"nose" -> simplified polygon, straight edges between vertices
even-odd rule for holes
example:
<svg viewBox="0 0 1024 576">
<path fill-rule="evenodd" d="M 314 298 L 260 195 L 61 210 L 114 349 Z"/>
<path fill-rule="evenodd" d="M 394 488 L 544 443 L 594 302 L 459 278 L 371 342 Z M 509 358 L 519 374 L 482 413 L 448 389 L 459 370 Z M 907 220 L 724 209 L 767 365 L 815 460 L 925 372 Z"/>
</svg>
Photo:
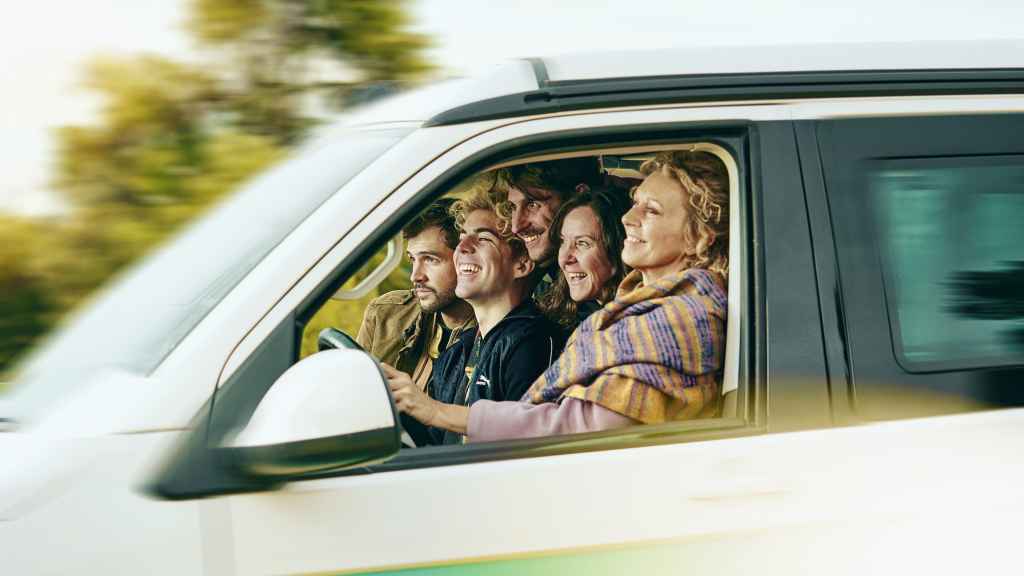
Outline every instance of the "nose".
<svg viewBox="0 0 1024 576">
<path fill-rule="evenodd" d="M 474 252 L 474 244 L 472 236 L 467 234 L 460 239 L 456 247 L 456 252 L 470 254 Z"/>
<path fill-rule="evenodd" d="M 638 205 L 634 205 L 622 216 L 621 220 L 624 226 L 629 227 L 635 227 L 639 225 L 636 219 L 636 214 L 638 209 Z"/>
<path fill-rule="evenodd" d="M 558 262 L 560 267 L 564 269 L 566 266 L 576 262 L 575 250 L 574 250 L 570 242 L 563 242 L 560 246 L 558 252 Z"/>
<path fill-rule="evenodd" d="M 414 284 L 418 283 L 422 283 L 426 281 L 426 276 L 424 272 L 422 262 L 414 260 L 412 264 L 410 279 Z"/>
</svg>

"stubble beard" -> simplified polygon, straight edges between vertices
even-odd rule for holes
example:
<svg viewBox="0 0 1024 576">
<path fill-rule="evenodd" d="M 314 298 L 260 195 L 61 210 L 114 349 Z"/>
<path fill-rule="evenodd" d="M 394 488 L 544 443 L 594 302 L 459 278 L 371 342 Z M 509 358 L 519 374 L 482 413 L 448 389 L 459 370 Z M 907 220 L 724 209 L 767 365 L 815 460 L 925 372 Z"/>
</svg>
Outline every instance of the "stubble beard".
<svg viewBox="0 0 1024 576">
<path fill-rule="evenodd" d="M 432 289 L 434 296 L 428 303 L 420 299 L 420 304 L 423 311 L 429 313 L 442 312 L 450 307 L 458 299 L 453 289 L 446 292 L 441 292 Z"/>
</svg>

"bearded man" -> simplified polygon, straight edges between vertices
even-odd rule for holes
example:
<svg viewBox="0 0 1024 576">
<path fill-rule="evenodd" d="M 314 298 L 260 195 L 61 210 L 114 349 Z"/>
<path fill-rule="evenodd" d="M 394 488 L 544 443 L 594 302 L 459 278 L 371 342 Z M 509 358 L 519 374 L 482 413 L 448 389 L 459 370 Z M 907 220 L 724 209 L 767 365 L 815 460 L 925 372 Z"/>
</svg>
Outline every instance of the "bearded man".
<svg viewBox="0 0 1024 576">
<path fill-rule="evenodd" d="M 460 235 L 450 209 L 455 199 L 443 198 L 437 201 L 404 228 L 402 232 L 412 267 L 410 277 L 412 289 L 389 292 L 371 301 L 367 307 L 356 340 L 362 347 L 381 362 L 391 365 L 410 375 L 421 390 L 425 388 L 432 371 L 434 361 L 469 328 L 476 326 L 474 314 L 470 305 L 455 295 L 456 274 L 453 256 Z"/>
</svg>

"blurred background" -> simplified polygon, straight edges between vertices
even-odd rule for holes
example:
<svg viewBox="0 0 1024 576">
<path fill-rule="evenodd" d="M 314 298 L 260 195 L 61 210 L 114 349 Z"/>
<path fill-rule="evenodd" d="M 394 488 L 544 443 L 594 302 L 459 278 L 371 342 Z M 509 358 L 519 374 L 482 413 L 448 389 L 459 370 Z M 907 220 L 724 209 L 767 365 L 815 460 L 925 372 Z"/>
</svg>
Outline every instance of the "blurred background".
<svg viewBox="0 0 1024 576">
<path fill-rule="evenodd" d="M 354 0 L 38 0 L 31 3 L 6 3 L 0 10 L 0 76 L 3 82 L 0 111 L 0 295 L 0 387 L 11 378 L 16 360 L 108 280 L 256 172 L 282 158 L 313 130 L 354 106 L 414 85 L 473 72 L 506 58 L 586 51 L 659 49 L 675 46 L 999 38 L 1018 37 L 1022 11 L 1015 0 L 981 0 L 971 3 L 875 0 L 807 3 L 797 0 L 725 3 L 709 0 L 605 2 L 588 1 Z"/>
</svg>

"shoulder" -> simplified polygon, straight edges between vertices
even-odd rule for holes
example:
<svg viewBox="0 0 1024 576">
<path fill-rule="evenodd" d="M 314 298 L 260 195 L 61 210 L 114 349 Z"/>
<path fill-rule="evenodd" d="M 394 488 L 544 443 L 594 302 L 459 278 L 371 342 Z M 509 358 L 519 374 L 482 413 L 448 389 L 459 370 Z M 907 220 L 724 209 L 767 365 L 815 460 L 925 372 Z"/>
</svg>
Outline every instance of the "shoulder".
<svg viewBox="0 0 1024 576">
<path fill-rule="evenodd" d="M 668 307 L 677 309 L 682 313 L 692 317 L 703 316 L 724 319 L 726 314 L 727 306 L 727 293 L 724 280 L 719 274 L 701 269 L 691 269 L 682 273 L 675 281 L 675 289 L 666 297 L 657 299 L 652 302 L 652 312 L 662 307 Z"/>
<path fill-rule="evenodd" d="M 726 280 L 718 273 L 702 269 L 686 270 L 685 274 L 688 284 L 684 294 L 690 296 L 696 297 L 703 301 L 704 305 L 712 309 L 724 311 L 727 305 L 727 299 Z"/>
<path fill-rule="evenodd" d="M 558 336 L 564 331 L 560 326 L 540 311 L 539 307 L 531 300 L 519 306 L 505 319 L 496 328 L 505 340 L 519 340 L 543 336 Z"/>
<path fill-rule="evenodd" d="M 718 273 L 703 269 L 695 268 L 684 271 L 683 276 L 688 285 L 688 291 L 707 296 L 724 296 L 726 292 L 726 280 Z"/>
<path fill-rule="evenodd" d="M 561 327 L 534 308 L 522 310 L 520 314 L 507 318 L 496 330 L 500 331 L 492 342 L 494 348 L 501 351 L 501 355 L 513 354 L 519 357 L 526 355 L 531 357 L 535 356 L 538 362 L 549 363 L 552 355 L 556 354 L 564 344 L 565 338 L 565 332 Z"/>
<path fill-rule="evenodd" d="M 413 290 L 394 290 L 379 296 L 371 301 L 367 306 L 369 308 L 399 307 L 410 307 L 418 305 Z"/>
<path fill-rule="evenodd" d="M 421 308 L 412 290 L 396 290 L 384 294 L 374 299 L 368 303 L 364 311 L 364 325 L 371 326 L 373 330 L 382 331 L 387 334 L 386 339 L 390 342 L 393 334 L 394 338 L 398 338 L 410 327 L 416 323 L 421 314 Z"/>
</svg>

